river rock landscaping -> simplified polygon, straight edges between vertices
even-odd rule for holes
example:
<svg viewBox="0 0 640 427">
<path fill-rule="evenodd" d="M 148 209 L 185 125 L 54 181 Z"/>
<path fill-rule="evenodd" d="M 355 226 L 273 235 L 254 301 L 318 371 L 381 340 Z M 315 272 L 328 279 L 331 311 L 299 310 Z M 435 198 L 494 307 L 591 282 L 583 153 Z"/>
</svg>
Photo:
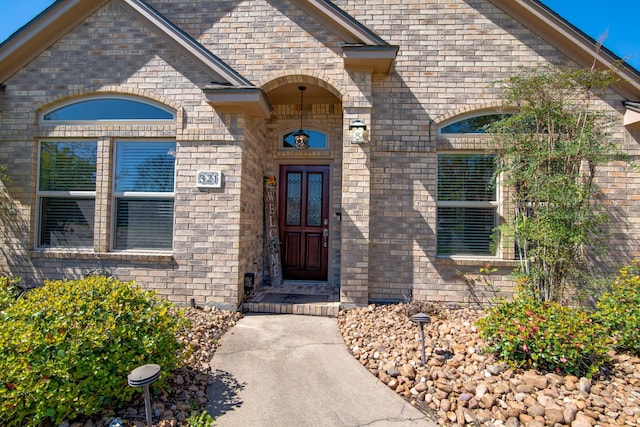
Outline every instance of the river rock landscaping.
<svg viewBox="0 0 640 427">
<path fill-rule="evenodd" d="M 479 336 L 475 323 L 483 314 L 483 310 L 466 308 L 455 309 L 433 304 L 425 305 L 421 311 L 428 312 L 432 320 L 424 326 L 426 366 L 422 366 L 422 349 L 419 326 L 410 320 L 411 310 L 415 311 L 415 304 L 378 305 L 342 310 L 338 318 L 338 326 L 347 346 L 357 360 L 381 381 L 439 425 L 446 426 L 499 426 L 516 427 L 569 426 L 573 427 L 610 426 L 640 426 L 640 359 L 624 354 L 611 354 L 611 362 L 598 378 L 593 379 L 516 369 L 484 352 L 485 343 Z M 190 346 L 183 366 L 174 371 L 167 388 L 161 392 L 155 391 L 153 398 L 154 427 L 173 427 L 190 426 L 189 417 L 203 412 L 208 404 L 207 388 L 214 377 L 210 363 L 218 344 L 219 338 L 241 318 L 241 314 L 208 307 L 204 309 L 189 308 L 185 313 L 193 325 L 178 338 Z M 143 396 L 141 392 L 129 406 L 116 413 L 112 411 L 99 419 L 63 423 L 62 427 L 106 427 L 118 416 L 126 426 L 146 426 Z"/>
<path fill-rule="evenodd" d="M 640 426 L 640 359 L 626 354 L 610 354 L 611 362 L 597 378 L 580 378 L 573 376 L 516 369 L 484 352 L 485 343 L 479 336 L 475 323 L 483 314 L 482 310 L 466 308 L 457 309 L 436 305 L 420 310 L 430 315 L 431 321 L 424 326 L 426 366 L 422 366 L 422 349 L 419 326 L 410 320 L 411 303 L 355 308 L 341 311 L 338 321 L 339 328 L 349 349 L 362 365 L 391 389 L 420 409 L 440 426 L 505 426 L 512 427 L 565 426 L 580 427 L 603 426 Z"/>
</svg>

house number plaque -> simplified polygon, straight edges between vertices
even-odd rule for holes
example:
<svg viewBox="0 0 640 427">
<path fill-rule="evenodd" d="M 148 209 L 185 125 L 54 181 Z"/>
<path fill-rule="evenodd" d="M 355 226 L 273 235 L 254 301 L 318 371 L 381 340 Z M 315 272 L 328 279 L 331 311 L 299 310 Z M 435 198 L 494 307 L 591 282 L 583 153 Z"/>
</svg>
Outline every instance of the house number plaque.
<svg viewBox="0 0 640 427">
<path fill-rule="evenodd" d="M 197 179 L 196 186 L 199 188 L 221 188 L 222 182 L 222 175 L 220 171 L 197 171 Z"/>
</svg>

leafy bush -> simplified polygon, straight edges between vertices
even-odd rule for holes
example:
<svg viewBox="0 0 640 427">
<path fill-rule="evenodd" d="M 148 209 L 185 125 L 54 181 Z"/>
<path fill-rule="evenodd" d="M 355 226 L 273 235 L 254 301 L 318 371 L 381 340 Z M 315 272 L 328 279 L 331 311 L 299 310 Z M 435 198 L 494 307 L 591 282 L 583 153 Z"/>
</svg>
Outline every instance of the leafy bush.
<svg viewBox="0 0 640 427">
<path fill-rule="evenodd" d="M 14 278 L 6 276 L 0 276 L 0 311 L 4 310 L 13 304 L 17 299 L 21 292 L 19 285 L 20 278 Z"/>
<path fill-rule="evenodd" d="M 127 401 L 139 390 L 128 386 L 126 375 L 138 366 L 150 363 L 160 364 L 164 375 L 176 366 L 180 345 L 175 335 L 184 324 L 183 317 L 172 314 L 172 305 L 167 301 L 127 283 L 104 277 L 92 277 L 83 280 L 46 282 L 44 286 L 31 291 L 0 314 L 0 373 L 0 426 L 35 425 L 48 418 L 58 426 L 63 420 L 82 415 L 87 416 Z"/>
<path fill-rule="evenodd" d="M 612 287 L 611 292 L 605 293 L 597 304 L 598 311 L 594 315 L 594 320 L 607 328 L 614 339 L 616 347 L 621 350 L 628 350 L 640 356 L 640 274 L 637 261 L 621 270 Z"/>
<path fill-rule="evenodd" d="M 551 302 L 542 303 L 529 296 L 520 296 L 510 302 L 505 302 L 490 309 L 487 316 L 478 321 L 481 336 L 487 340 L 490 351 L 494 352 L 501 358 L 514 363 L 517 367 L 529 367 L 554 372 L 561 372 L 578 376 L 595 374 L 606 359 L 606 354 L 610 346 L 610 340 L 604 327 L 592 321 L 587 312 Z"/>
</svg>

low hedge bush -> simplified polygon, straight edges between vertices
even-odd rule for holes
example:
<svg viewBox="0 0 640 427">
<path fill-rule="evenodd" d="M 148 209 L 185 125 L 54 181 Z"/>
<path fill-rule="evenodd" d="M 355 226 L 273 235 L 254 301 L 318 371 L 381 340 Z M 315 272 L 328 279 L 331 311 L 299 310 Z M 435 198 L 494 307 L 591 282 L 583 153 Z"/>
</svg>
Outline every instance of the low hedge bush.
<svg viewBox="0 0 640 427">
<path fill-rule="evenodd" d="M 0 311 L 4 310 L 10 306 L 15 302 L 20 294 L 20 290 L 18 286 L 20 279 L 7 276 L 0 276 Z"/>
<path fill-rule="evenodd" d="M 636 262 L 629 266 L 622 269 L 613 284 L 610 292 L 604 294 L 597 303 L 597 310 L 594 316 L 594 320 L 604 326 L 614 338 L 614 345 L 618 350 L 625 351 L 640 355 L 640 271 Z"/>
<path fill-rule="evenodd" d="M 502 303 L 490 309 L 486 316 L 479 320 L 478 325 L 481 337 L 487 340 L 489 351 L 494 352 L 501 358 L 511 362 L 518 367 L 533 368 L 553 372 L 582 376 L 595 374 L 605 361 L 607 352 L 610 348 L 610 339 L 605 328 L 592 320 L 586 311 L 568 307 L 555 303 L 542 303 L 528 296 L 518 296 L 512 301 Z"/>
<path fill-rule="evenodd" d="M 80 280 L 46 282 L 44 286 L 34 289 L 0 313 L 0 373 L 0 426 L 37 425 L 48 418 L 57 426 L 65 419 L 72 419 L 82 415 L 88 416 L 129 401 L 138 390 L 127 385 L 127 374 L 140 365 L 151 363 L 160 365 L 164 376 L 176 366 L 181 345 L 175 335 L 185 324 L 184 317 L 175 314 L 169 302 L 133 285 L 104 277 L 93 277 Z"/>
</svg>

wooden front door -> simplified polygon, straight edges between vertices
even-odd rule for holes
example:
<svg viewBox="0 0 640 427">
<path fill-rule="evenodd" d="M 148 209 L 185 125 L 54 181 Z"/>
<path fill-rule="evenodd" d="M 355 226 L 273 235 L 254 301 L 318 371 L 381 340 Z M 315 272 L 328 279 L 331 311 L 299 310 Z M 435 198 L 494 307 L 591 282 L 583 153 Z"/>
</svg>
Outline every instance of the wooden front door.
<svg viewBox="0 0 640 427">
<path fill-rule="evenodd" d="M 329 215 L 329 166 L 314 166 L 288 165 L 280 168 L 280 208 L 281 252 L 282 260 L 283 278 L 293 280 L 306 280 L 323 281 L 327 280 L 328 265 Z"/>
</svg>

